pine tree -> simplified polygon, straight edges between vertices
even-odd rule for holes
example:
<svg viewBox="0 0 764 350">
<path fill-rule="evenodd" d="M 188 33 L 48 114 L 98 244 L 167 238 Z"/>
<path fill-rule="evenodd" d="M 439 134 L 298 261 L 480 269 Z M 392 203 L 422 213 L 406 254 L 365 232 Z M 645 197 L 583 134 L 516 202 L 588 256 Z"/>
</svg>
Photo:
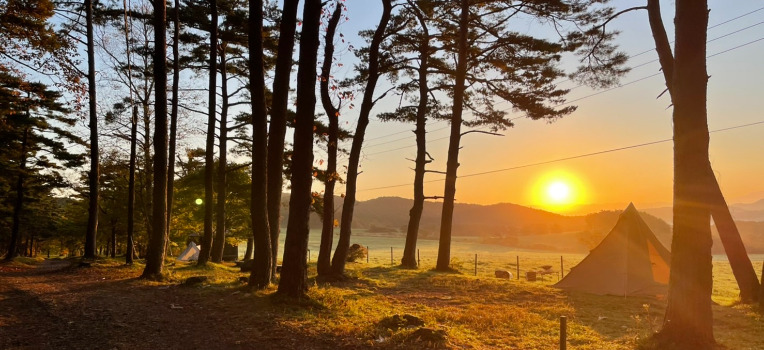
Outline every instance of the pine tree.
<svg viewBox="0 0 764 350">
<path fill-rule="evenodd" d="M 757 278 L 756 273 L 744 246 L 735 222 L 731 215 L 712 168 L 709 162 L 709 166 L 706 170 L 706 176 L 709 181 L 709 186 L 713 191 L 712 202 L 708 203 L 710 209 L 721 240 L 740 290 L 740 297 L 742 302 L 755 302 L 758 298 L 760 284 Z M 669 96 L 673 99 L 673 86 L 674 57 L 662 20 L 659 0 L 649 0 L 647 6 L 648 16 L 660 63 Z"/>
<path fill-rule="evenodd" d="M 332 101 L 330 93 L 331 68 L 334 62 L 334 38 L 344 6 L 339 2 L 335 2 L 327 23 L 324 44 L 324 51 L 323 62 L 320 77 L 320 90 L 321 102 L 329 122 L 327 149 L 327 175 L 323 200 L 322 227 L 320 246 L 317 264 L 317 272 L 320 277 L 331 275 L 331 262 L 330 258 L 334 233 L 334 187 L 339 176 L 337 172 L 337 158 L 340 110 L 340 106 L 335 107 Z"/>
<path fill-rule="evenodd" d="M 302 29 L 300 44 L 300 55 L 297 82 L 296 120 L 292 163 L 291 192 L 288 223 L 284 251 L 283 264 L 278 292 L 291 297 L 302 297 L 307 291 L 307 249 L 309 234 L 309 215 L 312 201 L 311 188 L 313 173 L 313 138 L 314 116 L 316 99 L 315 88 L 317 74 L 316 69 L 319 41 L 320 17 L 322 5 L 320 0 L 306 0 L 304 7 Z"/>
<path fill-rule="evenodd" d="M 356 197 L 358 171 L 362 146 L 371 111 L 376 101 L 374 95 L 378 79 L 382 75 L 379 68 L 380 62 L 380 45 L 390 33 L 386 34 L 393 7 L 391 0 L 382 0 L 383 8 L 380 20 L 372 38 L 368 51 L 368 66 L 364 75 L 366 83 L 356 128 L 353 138 L 348 163 L 348 169 L 346 183 L 346 190 L 340 225 L 340 237 L 332 259 L 332 271 L 338 277 L 343 276 L 352 232 L 351 228 Z"/>
<path fill-rule="evenodd" d="M 155 113 L 154 149 L 155 151 L 154 164 L 152 220 L 152 232 L 150 237 L 146 265 L 142 275 L 143 278 L 160 278 L 163 271 L 167 227 L 166 223 L 167 159 L 168 133 L 166 94 L 167 85 L 166 38 L 166 0 L 154 0 L 154 42 L 159 44 L 155 45 L 153 65 L 154 65 L 155 95 L 156 106 Z"/>
<path fill-rule="evenodd" d="M 280 228 L 280 215 L 282 195 L 282 189 L 284 181 L 283 170 L 285 141 L 291 70 L 293 65 L 293 55 L 297 20 L 298 0 L 284 0 L 279 27 L 279 32 L 271 101 L 268 142 L 267 181 L 269 227 L 271 239 L 272 276 L 276 275 Z"/>
<path fill-rule="evenodd" d="M 580 50 L 592 41 L 592 37 L 600 32 L 562 31 L 565 26 L 558 26 L 560 37 L 556 40 L 515 31 L 512 24 L 520 18 L 536 18 L 556 26 L 562 22 L 573 23 L 573 28 L 589 26 L 604 15 L 611 13 L 613 9 L 594 7 L 602 1 L 586 1 L 573 4 L 563 1 L 549 1 L 540 6 L 532 2 L 519 2 L 462 0 L 458 3 L 446 2 L 438 4 L 434 23 L 441 34 L 440 41 L 446 54 L 457 59 L 449 63 L 437 84 L 451 86 L 449 93 L 453 100 L 445 185 L 443 197 L 439 249 L 436 270 L 449 271 L 451 233 L 459 157 L 463 136 L 473 133 L 492 134 L 513 126 L 512 119 L 507 113 L 508 109 L 500 110 L 496 108 L 495 99 L 505 100 L 514 112 L 533 120 L 554 120 L 575 112 L 576 106 L 559 107 L 565 100 L 566 90 L 557 88 L 553 81 L 565 75 L 557 65 L 564 53 Z M 625 61 L 625 55 L 618 53 L 610 42 L 614 35 L 608 34 L 600 40 L 597 64 L 584 67 L 578 77 L 594 85 L 613 84 L 625 71 L 621 66 Z M 463 118 L 463 111 L 471 112 L 472 118 Z M 462 130 L 462 126 L 483 129 Z"/>
<path fill-rule="evenodd" d="M 7 203 L 12 209 L 12 229 L 6 259 L 10 260 L 18 254 L 18 247 L 22 225 L 21 219 L 24 214 L 25 206 L 30 196 L 49 196 L 52 189 L 66 186 L 58 171 L 64 167 L 75 167 L 82 164 L 81 156 L 70 152 L 64 141 L 82 144 L 84 142 L 67 130 L 77 120 L 69 115 L 69 111 L 59 100 L 62 94 L 48 89 L 44 84 L 25 81 L 21 78 L 6 72 L 0 72 L 0 139 L 0 147 L 4 150 L 0 156 L 0 183 L 4 183 L 6 188 L 12 188 L 15 195 L 11 203 Z"/>
<path fill-rule="evenodd" d="M 675 35 L 675 52 L 671 82 L 674 130 L 674 193 L 672 254 L 668 301 L 663 327 L 658 336 L 659 341 L 664 347 L 670 345 L 683 349 L 714 349 L 712 301 L 712 267 L 710 218 L 711 212 L 709 206 L 701 204 L 710 202 L 714 194 L 708 185 L 710 167 L 708 153 L 709 140 L 706 105 L 707 97 L 706 47 L 708 16 L 707 1 L 694 1 L 680 0 L 676 2 Z"/>
</svg>

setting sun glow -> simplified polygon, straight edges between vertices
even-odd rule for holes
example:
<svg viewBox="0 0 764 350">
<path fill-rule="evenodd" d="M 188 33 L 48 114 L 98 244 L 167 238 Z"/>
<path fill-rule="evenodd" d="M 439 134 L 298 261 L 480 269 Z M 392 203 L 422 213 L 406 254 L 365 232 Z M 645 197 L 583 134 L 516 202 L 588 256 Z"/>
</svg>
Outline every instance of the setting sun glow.
<svg viewBox="0 0 764 350">
<path fill-rule="evenodd" d="M 570 199 L 571 195 L 570 187 L 566 183 L 562 182 L 554 182 L 548 186 L 547 190 L 547 194 L 550 199 L 556 202 L 561 203 L 567 202 Z"/>
<path fill-rule="evenodd" d="M 531 189 L 530 194 L 530 199 L 533 206 L 546 210 L 557 212 L 567 212 L 575 209 L 576 206 L 586 203 L 586 186 L 579 180 L 577 176 L 565 171 L 553 171 L 544 174 L 537 179 Z"/>
</svg>

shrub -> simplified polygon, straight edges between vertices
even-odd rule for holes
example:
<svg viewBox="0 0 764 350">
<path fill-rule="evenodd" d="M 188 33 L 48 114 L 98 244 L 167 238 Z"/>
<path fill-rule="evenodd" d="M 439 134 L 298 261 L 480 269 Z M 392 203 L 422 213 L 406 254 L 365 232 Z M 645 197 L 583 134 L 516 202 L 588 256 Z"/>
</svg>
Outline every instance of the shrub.
<svg viewBox="0 0 764 350">
<path fill-rule="evenodd" d="M 349 247 L 348 254 L 346 260 L 348 262 L 356 262 L 357 260 L 361 260 L 365 258 L 367 256 L 368 252 L 366 248 L 358 244 L 354 244 Z"/>
</svg>

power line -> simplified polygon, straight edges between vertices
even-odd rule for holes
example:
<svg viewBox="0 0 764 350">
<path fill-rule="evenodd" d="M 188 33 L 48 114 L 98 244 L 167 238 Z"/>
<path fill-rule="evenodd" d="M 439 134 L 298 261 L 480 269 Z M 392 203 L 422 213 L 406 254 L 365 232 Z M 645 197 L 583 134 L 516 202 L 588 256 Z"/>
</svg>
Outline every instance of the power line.
<svg viewBox="0 0 764 350">
<path fill-rule="evenodd" d="M 709 58 L 725 53 L 753 44 L 760 41 L 764 40 L 764 36 L 755 40 L 745 43 L 717 53 L 716 53 L 706 57 Z"/>
<path fill-rule="evenodd" d="M 714 25 L 713 26 L 709 26 L 708 29 L 712 29 L 723 25 L 734 21 L 763 10 L 764 10 L 764 7 L 760 7 L 760 8 L 753 10 L 730 19 Z M 627 58 L 633 58 L 653 51 L 656 48 L 652 48 L 647 50 L 646 50 L 630 56 Z M 669 43 L 674 44 L 674 40 Z"/>
<path fill-rule="evenodd" d="M 392 143 L 409 139 L 411 137 L 403 137 L 405 138 L 400 138 L 392 140 L 379 143 L 371 144 L 373 145 L 364 146 L 366 149 L 386 144 L 388 144 Z M 450 125 L 448 125 L 443 127 L 431 130 L 427 130 L 427 134 L 428 133 L 434 132 L 450 128 Z M 406 130 L 395 134 L 408 132 L 412 132 L 412 130 Z M 436 123 L 431 124 L 432 125 Z"/>
<path fill-rule="evenodd" d="M 709 30 L 740 19 L 760 11 L 764 10 L 764 7 L 761 7 L 708 27 Z M 759 23 L 734 31 L 707 41 L 707 43 L 735 34 L 759 25 L 764 24 L 764 22 L 759 22 Z M 405 130 L 383 135 L 382 135 L 366 139 L 366 142 L 381 139 L 409 132 L 411 130 Z M 628 56 L 629 59 L 640 56 L 647 53 L 651 52 L 655 49 L 653 48 Z M 636 69 L 659 60 L 656 59 L 631 67 L 631 69 Z M 393 143 L 393 141 L 381 143 L 365 146 L 368 147 L 373 147 L 384 144 Z M 572 80 L 570 79 L 566 79 L 557 83 L 559 84 Z M 569 89 L 571 90 L 584 86 L 582 85 L 578 85 Z M 437 121 L 434 124 L 440 123 L 444 121 Z M 501 101 L 497 103 L 504 103 L 507 101 Z M 446 128 L 441 128 L 433 131 L 441 130 Z M 509 120 L 519 119 L 520 117 L 511 119 Z M 400 140 L 404 140 L 408 138 L 401 138 Z M 505 112 L 511 108 L 504 110 Z M 724 53 L 720 52 L 719 54 Z"/>
<path fill-rule="evenodd" d="M 598 91 L 594 93 L 578 98 L 556 105 L 557 106 L 561 106 L 565 105 L 602 94 L 611 91 L 657 76 L 662 74 L 662 72 L 658 72 L 623 84 L 618 86 L 603 90 Z M 764 37 L 762 37 L 752 41 L 718 52 L 710 55 L 705 58 L 715 57 L 724 53 L 730 52 L 763 40 L 764 40 Z M 764 24 L 764 22 L 760 23 L 749 27 L 749 28 L 760 24 Z M 503 111 L 507 111 L 510 109 L 506 109 Z M 721 38 L 721 37 L 714 39 L 713 40 Z"/>
<path fill-rule="evenodd" d="M 556 105 L 557 106 L 562 106 L 570 104 L 621 88 L 661 75 L 663 72 L 658 72 L 638 79 L 627 82 L 618 86 L 603 90 L 587 95 Z M 762 37 L 743 44 L 706 56 L 709 58 L 741 48 L 755 43 L 764 40 L 764 37 Z M 368 156 L 391 152 L 405 149 L 415 147 L 415 145 L 409 145 L 405 146 L 366 154 L 364 155 Z M 525 118 L 525 116 L 517 116 L 519 117 L 510 118 L 509 121 Z M 430 140 L 428 141 L 436 141 L 449 138 L 449 136 L 439 138 Z M 405 140 L 406 139 L 400 139 L 396 141 Z M 510 108 L 502 111 L 508 111 Z M 391 144 L 392 142 L 386 142 Z"/>
<path fill-rule="evenodd" d="M 626 146 L 608 149 L 599 151 L 581 154 L 544 161 L 505 168 L 484 171 L 475 173 L 467 174 L 459 176 L 461 178 L 473 177 L 502 172 L 543 165 L 565 161 L 576 159 L 589 157 L 643 147 L 668 142 L 674 140 L 672 138 L 658 140 Z M 709 131 L 709 134 L 759 125 L 764 124 L 764 120 L 755 122 L 733 126 Z M 405 184 L 391 185 L 372 188 L 360 189 L 357 191 L 367 191 L 403 187 L 414 185 L 410 183 Z M 445 178 L 426 181 L 424 183 L 444 182 Z"/>
</svg>

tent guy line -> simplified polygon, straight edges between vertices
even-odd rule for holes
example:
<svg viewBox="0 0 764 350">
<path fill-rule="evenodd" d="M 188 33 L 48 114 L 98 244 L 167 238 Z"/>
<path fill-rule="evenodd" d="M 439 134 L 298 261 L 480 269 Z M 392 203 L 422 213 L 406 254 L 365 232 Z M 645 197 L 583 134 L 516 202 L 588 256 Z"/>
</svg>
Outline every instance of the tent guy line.
<svg viewBox="0 0 764 350">
<path fill-rule="evenodd" d="M 589 157 L 599 155 L 648 146 L 673 141 L 673 137 L 659 140 L 626 146 L 598 151 L 539 162 L 526 164 L 517 166 L 468 174 L 460 175 L 459 178 L 475 177 L 489 174 L 514 170 L 542 165 L 570 160 Z M 764 124 L 764 120 L 760 121 L 737 125 L 709 131 L 709 133 L 715 133 Z M 412 186 L 412 183 L 384 186 L 372 188 L 359 189 L 358 191 L 368 191 L 385 189 Z M 445 177 L 438 179 L 426 181 L 424 183 L 431 183 L 444 181 Z"/>
</svg>

